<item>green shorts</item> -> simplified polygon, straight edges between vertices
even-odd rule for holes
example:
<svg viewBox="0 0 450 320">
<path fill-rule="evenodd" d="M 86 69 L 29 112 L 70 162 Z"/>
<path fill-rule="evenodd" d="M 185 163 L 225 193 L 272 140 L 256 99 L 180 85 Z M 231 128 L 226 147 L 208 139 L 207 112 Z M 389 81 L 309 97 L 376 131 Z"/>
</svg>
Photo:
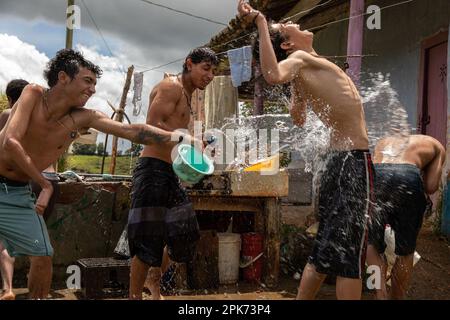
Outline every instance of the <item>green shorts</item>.
<svg viewBox="0 0 450 320">
<path fill-rule="evenodd" d="M 46 226 L 42 216 L 36 213 L 35 208 L 35 198 L 29 185 L 17 187 L 8 185 L 4 183 L 0 183 L 0 241 L 8 251 L 9 255 L 13 257 L 22 256 L 53 256 L 53 249 L 50 242 Z"/>
</svg>

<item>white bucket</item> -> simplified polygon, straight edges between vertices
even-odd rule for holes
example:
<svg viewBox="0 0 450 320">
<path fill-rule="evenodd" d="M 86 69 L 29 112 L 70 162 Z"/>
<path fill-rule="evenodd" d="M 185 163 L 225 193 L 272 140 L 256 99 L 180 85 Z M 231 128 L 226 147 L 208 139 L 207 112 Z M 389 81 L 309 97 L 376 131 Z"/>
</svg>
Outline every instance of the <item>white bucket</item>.
<svg viewBox="0 0 450 320">
<path fill-rule="evenodd" d="M 240 234 L 232 233 L 218 233 L 219 247 L 219 257 L 218 261 L 219 265 L 218 267 L 219 271 L 219 280 L 220 284 L 233 284 L 237 282 L 239 277 L 239 273 L 240 251 L 241 243 Z"/>
</svg>

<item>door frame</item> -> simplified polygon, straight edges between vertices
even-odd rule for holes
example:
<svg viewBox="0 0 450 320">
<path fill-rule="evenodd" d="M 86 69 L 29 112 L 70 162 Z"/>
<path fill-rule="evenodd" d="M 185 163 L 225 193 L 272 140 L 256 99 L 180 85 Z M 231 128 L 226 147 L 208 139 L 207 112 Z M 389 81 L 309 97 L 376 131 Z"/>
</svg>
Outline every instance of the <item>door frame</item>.
<svg viewBox="0 0 450 320">
<path fill-rule="evenodd" d="M 428 56 L 428 50 L 433 47 L 438 45 L 444 42 L 448 42 L 448 37 L 449 33 L 448 29 L 441 28 L 438 32 L 431 36 L 426 38 L 421 42 L 420 57 L 420 64 L 418 84 L 418 94 L 417 117 L 417 134 L 425 134 L 425 129 L 423 125 L 424 121 L 424 117 L 428 115 L 428 110 L 424 110 L 426 103 L 427 98 L 425 90 L 427 84 L 427 80 L 426 75 L 428 71 L 426 63 Z M 447 58 L 450 53 L 447 51 Z"/>
</svg>

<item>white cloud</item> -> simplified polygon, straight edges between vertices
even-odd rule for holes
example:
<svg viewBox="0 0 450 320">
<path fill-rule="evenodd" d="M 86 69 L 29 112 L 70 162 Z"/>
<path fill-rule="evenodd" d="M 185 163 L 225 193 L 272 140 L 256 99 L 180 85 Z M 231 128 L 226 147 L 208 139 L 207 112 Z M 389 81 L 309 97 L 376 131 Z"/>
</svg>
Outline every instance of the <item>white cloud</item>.
<svg viewBox="0 0 450 320">
<path fill-rule="evenodd" d="M 4 34 L 0 34 L 0 66 L 0 90 L 4 91 L 8 82 L 13 79 L 18 78 L 22 78 L 30 82 L 37 83 L 46 87 L 46 82 L 43 77 L 43 72 L 49 59 L 46 55 L 38 51 L 34 46 L 22 41 L 15 36 Z M 108 105 L 107 101 L 110 101 L 114 106 L 118 107 L 122 93 L 126 75 L 123 71 L 128 68 L 127 60 L 123 54 L 118 55 L 119 58 L 102 55 L 98 52 L 98 48 L 78 45 L 77 50 L 81 51 L 87 59 L 100 66 L 103 71 L 103 75 L 98 81 L 96 89 L 96 93 L 88 102 L 86 107 L 101 111 L 110 116 L 112 115 L 112 110 Z M 163 73 L 145 73 L 144 82 L 144 88 L 142 94 L 142 110 L 139 116 L 133 116 L 133 106 L 131 102 L 133 95 L 133 82 L 130 88 L 127 98 L 126 112 L 132 123 L 145 123 L 148 101 L 148 99 L 151 88 L 163 77 Z M 119 149 L 125 149 L 129 147 L 129 142 L 119 142 Z M 100 134 L 97 142 L 104 141 L 104 135 Z"/>
<path fill-rule="evenodd" d="M 0 43 L 2 44 L 0 47 L 0 90 L 4 91 L 8 82 L 13 79 L 18 78 L 22 78 L 28 81 L 43 85 L 45 82 L 43 76 L 43 71 L 47 62 L 49 59 L 45 54 L 41 53 L 32 45 L 23 42 L 16 37 L 5 34 L 0 34 Z"/>
</svg>

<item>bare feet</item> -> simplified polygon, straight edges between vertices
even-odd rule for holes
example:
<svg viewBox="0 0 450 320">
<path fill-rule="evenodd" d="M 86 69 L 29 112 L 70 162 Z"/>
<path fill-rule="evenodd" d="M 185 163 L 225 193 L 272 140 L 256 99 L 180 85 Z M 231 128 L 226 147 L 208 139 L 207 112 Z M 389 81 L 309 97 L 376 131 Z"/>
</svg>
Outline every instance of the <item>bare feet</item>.
<svg viewBox="0 0 450 320">
<path fill-rule="evenodd" d="M 0 300 L 15 300 L 15 294 L 11 291 L 3 291 L 0 296 Z"/>
</svg>

